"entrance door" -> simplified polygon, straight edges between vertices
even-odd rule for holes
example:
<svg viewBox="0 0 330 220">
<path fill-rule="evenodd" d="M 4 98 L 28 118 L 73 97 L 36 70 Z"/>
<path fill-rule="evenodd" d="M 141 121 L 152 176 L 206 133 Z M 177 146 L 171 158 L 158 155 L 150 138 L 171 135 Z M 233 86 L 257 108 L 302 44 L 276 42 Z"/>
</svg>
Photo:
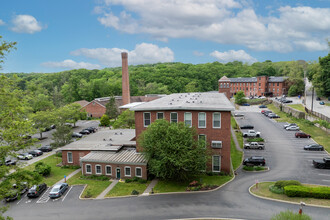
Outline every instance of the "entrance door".
<svg viewBox="0 0 330 220">
<path fill-rule="evenodd" d="M 116 168 L 116 178 L 119 179 L 120 179 L 120 168 Z"/>
</svg>

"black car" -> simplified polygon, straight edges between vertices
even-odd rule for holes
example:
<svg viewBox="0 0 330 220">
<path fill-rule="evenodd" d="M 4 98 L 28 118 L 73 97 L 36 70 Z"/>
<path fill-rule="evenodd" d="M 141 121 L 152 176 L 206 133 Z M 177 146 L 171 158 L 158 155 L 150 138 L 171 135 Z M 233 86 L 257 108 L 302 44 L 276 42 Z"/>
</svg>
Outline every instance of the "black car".
<svg viewBox="0 0 330 220">
<path fill-rule="evenodd" d="M 87 135 L 91 133 L 90 131 L 89 133 L 89 131 L 85 129 L 79 132 L 81 134 Z"/>
<path fill-rule="evenodd" d="M 64 193 L 68 188 L 69 187 L 67 183 L 62 183 L 58 184 L 54 185 L 54 186 L 50 192 L 49 195 L 50 198 L 57 198 L 63 195 Z"/>
<path fill-rule="evenodd" d="M 286 100 L 282 100 L 282 103 L 292 103 L 292 100 L 284 99 Z"/>
<path fill-rule="evenodd" d="M 269 110 L 268 110 L 267 110 L 262 113 L 266 116 L 269 116 L 267 115 L 273 112 Z"/>
<path fill-rule="evenodd" d="M 90 133 L 94 133 L 98 130 L 94 127 L 89 127 L 84 130 L 88 130 Z"/>
<path fill-rule="evenodd" d="M 30 198 L 34 198 L 38 197 L 47 189 L 47 185 L 44 183 L 43 183 L 39 185 L 33 185 L 29 190 L 27 194 L 28 197 Z"/>
<path fill-rule="evenodd" d="M 43 152 L 40 150 L 33 150 L 28 153 L 32 155 L 35 157 L 43 155 Z"/>
<path fill-rule="evenodd" d="M 72 135 L 73 138 L 81 138 L 84 136 L 82 134 L 75 132 L 73 132 Z"/>
<path fill-rule="evenodd" d="M 254 156 L 244 159 L 243 164 L 243 165 L 252 166 L 250 165 L 257 166 L 259 165 L 264 166 L 266 162 L 265 163 L 265 158 L 261 156 Z"/>
<path fill-rule="evenodd" d="M 323 151 L 324 149 L 325 148 L 321 145 L 317 144 L 312 144 L 304 146 L 304 150 L 317 151 Z"/>
<path fill-rule="evenodd" d="M 267 106 L 265 105 L 260 105 L 259 108 L 267 108 Z"/>
<path fill-rule="evenodd" d="M 252 125 L 244 125 L 239 128 L 243 129 L 254 129 L 254 126 Z"/>
<path fill-rule="evenodd" d="M 47 152 L 52 151 L 52 147 L 50 145 L 46 145 L 41 147 L 37 150 L 39 150 L 43 152 Z"/>
</svg>

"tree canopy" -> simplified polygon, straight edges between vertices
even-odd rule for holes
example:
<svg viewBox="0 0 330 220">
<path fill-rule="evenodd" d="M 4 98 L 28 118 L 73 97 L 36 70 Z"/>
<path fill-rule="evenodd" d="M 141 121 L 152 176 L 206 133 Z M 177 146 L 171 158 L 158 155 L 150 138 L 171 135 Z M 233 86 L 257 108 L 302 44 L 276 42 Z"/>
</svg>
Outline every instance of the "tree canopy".
<svg viewBox="0 0 330 220">
<path fill-rule="evenodd" d="M 152 174 L 159 178 L 166 179 L 171 179 L 184 180 L 195 174 L 199 173 L 201 170 L 205 170 L 207 158 L 205 144 L 201 141 L 196 141 L 197 137 L 197 134 L 195 130 L 181 122 L 179 123 L 171 123 L 168 121 L 163 119 L 161 120 L 157 120 L 153 123 L 140 135 L 139 142 L 148 160 L 148 171 Z"/>
</svg>

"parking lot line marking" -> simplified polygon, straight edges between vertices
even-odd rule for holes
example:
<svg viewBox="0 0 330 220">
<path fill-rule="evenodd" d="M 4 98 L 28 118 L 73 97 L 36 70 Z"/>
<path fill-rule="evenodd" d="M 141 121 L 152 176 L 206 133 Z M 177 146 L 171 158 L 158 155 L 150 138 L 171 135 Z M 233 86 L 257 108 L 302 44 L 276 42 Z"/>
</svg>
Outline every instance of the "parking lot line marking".
<svg viewBox="0 0 330 220">
<path fill-rule="evenodd" d="M 63 197 L 62 202 L 64 201 L 66 197 L 69 193 L 70 191 L 73 187 L 71 186 L 65 196 Z"/>
<path fill-rule="evenodd" d="M 49 198 L 50 200 L 49 196 L 46 195 L 46 192 L 47 194 L 50 190 L 50 188 L 48 188 L 42 195 L 36 203 L 44 203 L 48 202 Z"/>
<path fill-rule="evenodd" d="M 330 174 L 317 174 L 319 175 L 326 176 L 330 176 Z"/>
<path fill-rule="evenodd" d="M 17 203 L 18 204 L 22 201 L 25 196 L 26 198 L 26 195 L 24 195 L 24 197 L 23 195 Z"/>
<path fill-rule="evenodd" d="M 330 182 L 330 180 L 321 180 L 323 181 Z"/>
</svg>

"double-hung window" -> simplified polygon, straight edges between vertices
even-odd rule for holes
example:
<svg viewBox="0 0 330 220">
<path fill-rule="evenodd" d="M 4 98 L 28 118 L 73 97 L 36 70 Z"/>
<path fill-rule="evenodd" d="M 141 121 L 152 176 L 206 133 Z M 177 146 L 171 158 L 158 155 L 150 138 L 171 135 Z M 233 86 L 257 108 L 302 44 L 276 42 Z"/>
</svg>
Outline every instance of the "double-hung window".
<svg viewBox="0 0 330 220">
<path fill-rule="evenodd" d="M 69 163 L 73 163 L 73 159 L 72 152 L 67 152 L 67 162 Z"/>
<path fill-rule="evenodd" d="M 170 115 L 170 119 L 171 123 L 174 122 L 172 123 L 177 123 L 178 121 L 178 116 L 177 112 L 171 112 Z"/>
<path fill-rule="evenodd" d="M 102 172 L 101 165 L 95 165 L 96 174 L 102 174 Z"/>
<path fill-rule="evenodd" d="M 109 165 L 108 165 L 104 168 L 106 168 L 106 175 L 111 175 L 112 173 L 112 167 Z"/>
<path fill-rule="evenodd" d="M 157 119 L 164 119 L 164 113 L 162 112 L 157 112 Z"/>
<path fill-rule="evenodd" d="M 219 112 L 214 112 L 213 115 L 213 128 L 221 128 L 221 113 Z"/>
<path fill-rule="evenodd" d="M 131 167 L 125 167 L 125 176 L 129 176 L 130 178 L 131 174 Z"/>
<path fill-rule="evenodd" d="M 200 112 L 198 115 L 198 128 L 206 128 L 206 113 Z"/>
<path fill-rule="evenodd" d="M 184 115 L 185 126 L 186 125 L 190 127 L 192 126 L 192 113 L 190 112 L 186 112 Z"/>
<path fill-rule="evenodd" d="M 215 172 L 220 172 L 220 156 L 218 155 L 214 155 L 212 158 L 212 171 Z"/>
<path fill-rule="evenodd" d="M 92 173 L 91 166 L 90 164 L 86 164 L 85 168 L 86 166 L 86 174 L 91 174 Z"/>
<path fill-rule="evenodd" d="M 144 127 L 146 127 L 150 125 L 151 123 L 151 113 L 149 112 L 145 112 L 143 113 L 144 121 Z"/>
<path fill-rule="evenodd" d="M 138 167 L 136 167 L 135 172 L 135 176 L 138 177 L 142 177 L 142 168 Z"/>
</svg>

